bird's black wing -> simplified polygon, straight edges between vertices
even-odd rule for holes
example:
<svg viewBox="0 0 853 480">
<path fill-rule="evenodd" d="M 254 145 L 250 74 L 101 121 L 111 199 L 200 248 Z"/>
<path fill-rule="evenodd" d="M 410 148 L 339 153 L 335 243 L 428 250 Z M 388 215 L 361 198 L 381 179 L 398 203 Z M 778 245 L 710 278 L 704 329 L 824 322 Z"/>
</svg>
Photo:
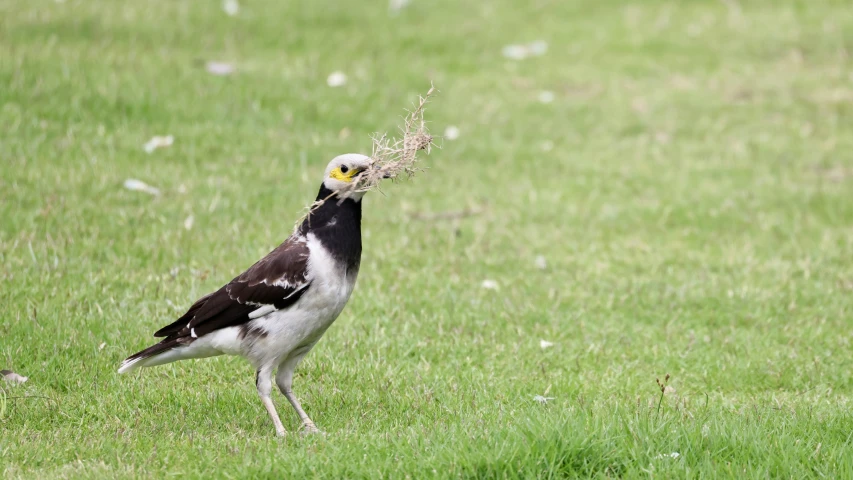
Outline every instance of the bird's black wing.
<svg viewBox="0 0 853 480">
<path fill-rule="evenodd" d="M 245 324 L 251 320 L 250 314 L 264 308 L 269 310 L 285 308 L 295 303 L 309 288 L 308 267 L 309 249 L 304 238 L 300 236 L 292 236 L 245 272 L 218 290 L 197 300 L 182 317 L 155 333 L 155 337 L 189 337 L 196 338 L 223 328 Z"/>
</svg>

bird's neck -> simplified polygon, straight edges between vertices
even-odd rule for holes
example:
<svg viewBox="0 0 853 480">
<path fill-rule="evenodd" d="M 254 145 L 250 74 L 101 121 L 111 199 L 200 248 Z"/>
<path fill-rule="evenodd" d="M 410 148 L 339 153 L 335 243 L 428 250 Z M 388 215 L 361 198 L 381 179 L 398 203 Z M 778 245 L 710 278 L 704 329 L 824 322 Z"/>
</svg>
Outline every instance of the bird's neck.
<svg viewBox="0 0 853 480">
<path fill-rule="evenodd" d="M 318 193 L 316 201 L 322 203 L 313 209 L 300 226 L 300 233 L 305 234 L 312 233 L 331 252 L 340 260 L 346 262 L 349 268 L 358 267 L 362 248 L 361 235 L 361 224 L 362 210 L 361 201 L 348 198 L 342 201 L 323 185 Z"/>
</svg>

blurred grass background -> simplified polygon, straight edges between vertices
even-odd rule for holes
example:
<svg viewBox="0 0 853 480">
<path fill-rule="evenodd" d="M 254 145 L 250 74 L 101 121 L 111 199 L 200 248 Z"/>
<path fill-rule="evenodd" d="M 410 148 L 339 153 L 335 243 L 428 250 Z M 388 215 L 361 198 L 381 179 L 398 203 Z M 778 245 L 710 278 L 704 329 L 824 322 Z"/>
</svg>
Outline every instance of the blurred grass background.
<svg viewBox="0 0 853 480">
<path fill-rule="evenodd" d="M 0 365 L 30 377 L 25 385 L 0 389 L 0 467 L 7 478 L 298 477 L 396 478 L 733 477 L 853 477 L 850 350 L 853 297 L 853 67 L 853 10 L 843 1 L 418 1 L 394 11 L 386 2 L 307 2 L 243 1 L 233 17 L 217 1 L 0 1 Z M 180 315 L 194 299 L 229 280 L 284 239 L 301 211 L 314 197 L 326 162 L 339 153 L 369 150 L 371 132 L 395 131 L 403 112 L 432 82 L 441 92 L 426 114 L 436 135 L 456 126 L 460 134 L 426 159 L 427 173 L 366 198 L 362 271 L 355 294 L 342 316 L 300 368 L 293 388 L 326 437 L 276 439 L 254 390 L 252 368 L 236 357 L 181 363 L 118 378 L 119 360 L 150 343 L 150 333 Z M 546 41 L 546 53 L 517 61 L 502 56 L 505 45 Z M 154 135 L 174 135 L 174 145 L 148 154 L 141 147 Z M 160 188 L 159 198 L 122 188 L 128 177 Z M 229 62 L 235 73 L 217 77 L 204 70 L 206 61 Z M 298 420 L 278 396 L 285 425 L 294 431 Z M 332 89 L 326 78 L 336 70 L 347 74 L 347 84 Z M 422 219 L 466 209 L 481 212 L 464 218 Z M 671 390 L 661 399 L 655 380 L 669 373 Z M 543 406 L 533 396 L 553 397 Z"/>
</svg>

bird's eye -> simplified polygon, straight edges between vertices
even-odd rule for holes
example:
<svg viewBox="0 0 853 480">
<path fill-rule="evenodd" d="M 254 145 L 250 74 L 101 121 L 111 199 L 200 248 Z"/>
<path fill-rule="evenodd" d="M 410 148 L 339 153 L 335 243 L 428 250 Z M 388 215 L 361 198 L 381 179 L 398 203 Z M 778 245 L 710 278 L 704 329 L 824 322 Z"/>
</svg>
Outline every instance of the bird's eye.
<svg viewBox="0 0 853 480">
<path fill-rule="evenodd" d="M 349 169 L 346 165 L 342 165 L 340 168 L 340 171 L 343 173 L 347 173 Z"/>
</svg>

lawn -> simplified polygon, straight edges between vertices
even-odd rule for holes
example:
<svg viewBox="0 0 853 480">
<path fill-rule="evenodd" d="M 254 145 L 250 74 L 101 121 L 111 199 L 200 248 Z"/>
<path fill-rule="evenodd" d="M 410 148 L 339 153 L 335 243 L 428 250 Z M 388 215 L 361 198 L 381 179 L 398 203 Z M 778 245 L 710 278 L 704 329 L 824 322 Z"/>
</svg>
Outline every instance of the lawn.
<svg viewBox="0 0 853 480">
<path fill-rule="evenodd" d="M 560 478 L 853 478 L 853 8 L 841 0 L 611 1 L 415 0 L 397 12 L 386 2 L 243 0 L 236 15 L 227 15 L 220 1 L 0 0 L 0 366 L 30 377 L 24 385 L 0 384 L 0 470 L 5 478 Z M 178 363 L 118 376 L 119 361 L 153 342 L 152 333 L 182 314 L 195 299 L 228 281 L 286 238 L 303 209 L 315 196 L 326 162 L 342 152 L 369 152 L 372 132 L 395 132 L 402 114 L 432 82 L 441 92 L 426 113 L 436 136 L 456 126 L 459 138 L 440 138 L 423 174 L 365 197 L 363 259 L 358 285 L 345 311 L 298 370 L 293 389 L 325 436 L 299 436 L 297 417 L 277 391 L 274 398 L 290 435 L 278 439 L 255 391 L 253 367 L 235 356 Z M 545 41 L 548 49 L 522 60 L 504 57 L 505 45 Z M 174 135 L 173 145 L 147 153 L 142 146 L 154 135 Z M 205 61 L 228 62 L 236 71 L 222 77 L 205 71 Z M 158 187 L 160 196 L 123 188 L 128 178 Z M 331 88 L 326 79 L 336 70 L 346 74 L 346 84 Z"/>
</svg>

